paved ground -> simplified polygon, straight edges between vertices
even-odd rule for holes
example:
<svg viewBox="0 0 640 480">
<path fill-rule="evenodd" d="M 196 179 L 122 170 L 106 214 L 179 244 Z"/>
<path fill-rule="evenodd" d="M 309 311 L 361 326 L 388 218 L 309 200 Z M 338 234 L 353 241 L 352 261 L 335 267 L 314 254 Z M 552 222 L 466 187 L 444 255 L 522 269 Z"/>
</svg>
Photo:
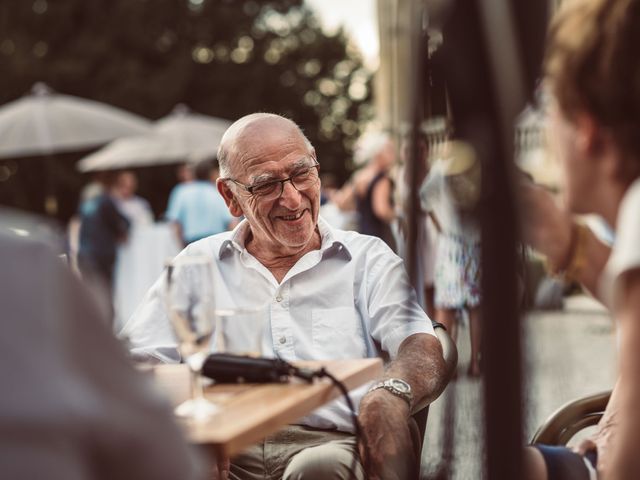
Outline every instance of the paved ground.
<svg viewBox="0 0 640 480">
<path fill-rule="evenodd" d="M 605 310 L 593 300 L 585 296 L 568 297 L 564 311 L 533 312 L 526 317 L 524 326 L 526 351 L 525 363 L 526 367 L 525 408 L 524 416 L 526 437 L 530 438 L 540 423 L 561 405 L 580 396 L 611 388 L 615 377 L 615 340 L 611 322 Z M 443 479 L 468 480 L 481 479 L 482 435 L 482 400 L 481 381 L 467 378 L 465 374 L 469 355 L 467 329 L 462 328 L 458 342 L 460 356 L 457 381 L 451 384 L 444 396 L 431 407 L 423 453 L 423 479 Z M 444 425 L 452 422 L 455 428 L 445 430 Z M 442 468 L 446 465 L 450 465 L 448 472 Z"/>
</svg>

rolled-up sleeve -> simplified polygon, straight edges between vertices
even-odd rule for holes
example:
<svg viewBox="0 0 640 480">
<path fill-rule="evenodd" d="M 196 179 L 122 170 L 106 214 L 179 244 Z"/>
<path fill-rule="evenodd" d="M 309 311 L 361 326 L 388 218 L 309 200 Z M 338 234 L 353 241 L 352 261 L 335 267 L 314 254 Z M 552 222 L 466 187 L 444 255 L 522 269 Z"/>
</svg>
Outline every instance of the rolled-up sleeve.
<svg viewBox="0 0 640 480">
<path fill-rule="evenodd" d="M 180 359 L 177 349 L 177 341 L 174 334 L 163 302 L 162 287 L 164 283 L 164 272 L 147 293 L 144 299 L 124 326 L 118 336 L 128 341 L 130 350 L 133 355 L 140 356 L 148 355 L 165 362 L 174 362 Z"/>
<path fill-rule="evenodd" d="M 384 242 L 379 241 L 371 248 L 365 276 L 367 310 L 371 336 L 392 359 L 396 356 L 401 343 L 409 336 L 418 333 L 435 334 L 430 320 L 418 303 L 415 292 L 409 281 L 403 262 Z"/>
</svg>

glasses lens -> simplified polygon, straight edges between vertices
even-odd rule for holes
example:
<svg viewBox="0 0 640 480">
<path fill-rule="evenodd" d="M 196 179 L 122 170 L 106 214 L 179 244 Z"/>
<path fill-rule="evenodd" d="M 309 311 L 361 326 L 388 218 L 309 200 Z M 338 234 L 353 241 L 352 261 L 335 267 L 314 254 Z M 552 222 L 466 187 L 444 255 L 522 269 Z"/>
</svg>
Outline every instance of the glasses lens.
<svg viewBox="0 0 640 480">
<path fill-rule="evenodd" d="M 297 188 L 307 188 L 313 185 L 317 179 L 316 170 L 314 166 L 297 173 L 291 177 L 292 181 Z"/>
<path fill-rule="evenodd" d="M 284 182 L 288 181 L 289 179 L 282 181 L 278 181 L 268 182 L 253 186 L 252 191 L 253 194 L 267 200 L 271 200 L 279 197 L 284 187 Z M 316 167 L 314 166 L 295 173 L 290 177 L 291 182 L 295 188 L 299 190 L 308 188 L 314 185 L 318 179 Z"/>
<path fill-rule="evenodd" d="M 257 185 L 254 186 L 252 190 L 253 194 L 257 196 L 264 197 L 276 196 L 279 192 L 280 182 L 276 181 L 274 182 L 268 182 Z"/>
</svg>

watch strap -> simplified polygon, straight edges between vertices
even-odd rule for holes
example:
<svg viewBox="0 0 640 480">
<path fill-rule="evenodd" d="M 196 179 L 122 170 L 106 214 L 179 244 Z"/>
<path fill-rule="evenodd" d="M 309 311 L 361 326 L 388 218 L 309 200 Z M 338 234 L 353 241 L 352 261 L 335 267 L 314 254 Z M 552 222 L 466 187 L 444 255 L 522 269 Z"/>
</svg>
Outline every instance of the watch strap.
<svg viewBox="0 0 640 480">
<path fill-rule="evenodd" d="M 396 379 L 389 379 L 380 381 L 372 385 L 368 391 L 371 392 L 380 389 L 384 389 L 398 397 L 406 401 L 409 407 L 411 408 L 411 404 L 413 397 L 411 391 L 404 392 L 393 386 L 392 382 Z M 407 384 L 403 380 L 402 383 Z"/>
</svg>

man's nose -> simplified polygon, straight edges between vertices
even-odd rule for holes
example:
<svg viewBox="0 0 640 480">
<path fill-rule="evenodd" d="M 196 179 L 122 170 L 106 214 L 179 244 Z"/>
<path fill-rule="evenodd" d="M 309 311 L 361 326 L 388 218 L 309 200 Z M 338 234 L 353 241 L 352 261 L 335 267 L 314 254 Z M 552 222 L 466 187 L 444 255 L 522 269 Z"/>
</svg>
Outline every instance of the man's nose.
<svg viewBox="0 0 640 480">
<path fill-rule="evenodd" d="M 301 200 L 301 193 L 294 187 L 293 183 L 289 180 L 283 184 L 283 188 L 282 193 L 279 200 L 281 205 L 293 210 L 300 206 Z"/>
</svg>

